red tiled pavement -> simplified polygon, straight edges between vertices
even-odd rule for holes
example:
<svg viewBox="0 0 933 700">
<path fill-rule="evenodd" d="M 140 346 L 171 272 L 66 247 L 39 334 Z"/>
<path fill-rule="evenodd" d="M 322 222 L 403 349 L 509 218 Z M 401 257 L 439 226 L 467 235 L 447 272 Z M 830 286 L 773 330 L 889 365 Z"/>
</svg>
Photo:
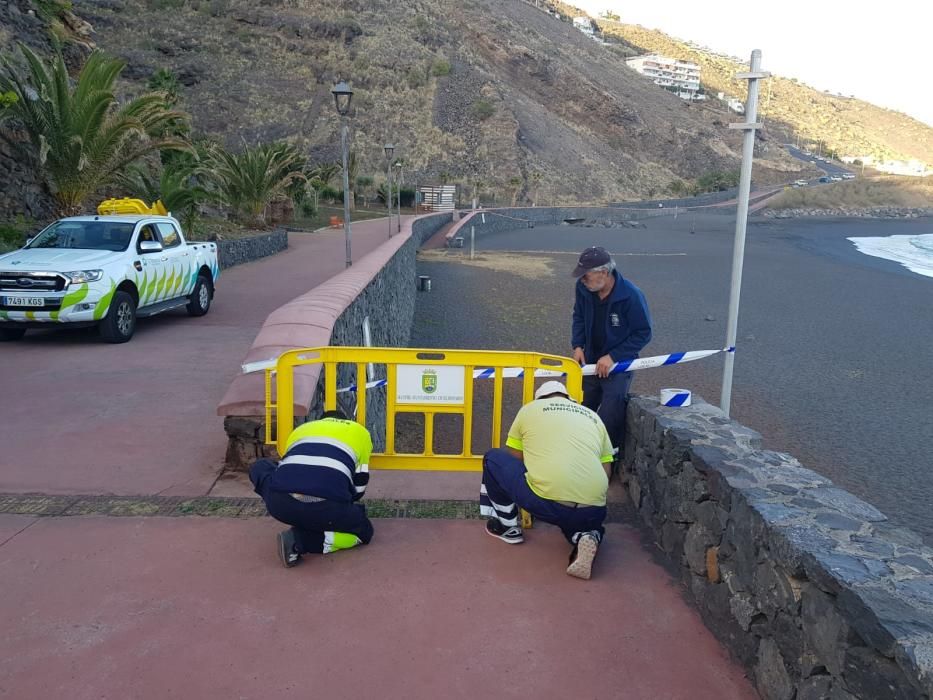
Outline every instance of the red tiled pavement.
<svg viewBox="0 0 933 700">
<path fill-rule="evenodd" d="M 72 517 L 53 519 L 0 514 L 0 696 L 21 699 L 276 698 L 474 698 L 482 696 L 721 700 L 757 697 L 738 666 L 732 663 L 629 527 L 612 524 L 592 581 L 582 583 L 563 574 L 568 547 L 554 528 L 536 528 L 521 547 L 509 547 L 484 535 L 482 521 L 378 520 L 375 542 L 361 550 L 308 559 L 293 571 L 283 570 L 275 557 L 273 535 L 280 526 L 270 519 Z M 164 317 L 141 322 L 138 336 L 128 345 L 108 347 L 87 333 L 37 333 L 4 348 L 0 382 L 6 398 L 0 428 L 0 492 L 201 494 L 211 489 L 225 445 L 221 419 L 213 413 L 264 319 L 276 308 L 343 270 L 343 232 L 330 231 L 312 235 L 292 234 L 290 252 L 225 272 L 214 308 L 206 318 Z M 383 472 L 374 477 L 371 497 L 475 498 L 478 475 Z M 354 249 L 358 254 L 385 241 L 384 221 L 354 229 Z M 220 483 L 215 491 L 246 494 L 242 478 Z"/>
<path fill-rule="evenodd" d="M 236 374 L 261 325 L 272 311 L 346 269 L 343 229 L 289 234 L 289 251 L 222 272 L 211 313 L 202 318 L 188 318 L 183 310 L 140 321 L 135 338 L 125 345 L 110 345 L 100 342 L 93 331 L 30 331 L 21 342 L 3 343 L 0 382 L 4 399 L 0 411 L 0 492 L 89 493 L 187 495 L 208 493 L 221 466 L 226 448 L 223 419 L 215 414 L 217 406 Z M 353 223 L 353 250 L 355 261 L 387 241 L 386 222 L 378 219 Z"/>
<path fill-rule="evenodd" d="M 197 698 L 201 700 L 316 698 L 594 698 L 724 700 L 756 698 L 751 685 L 682 600 L 680 591 L 640 547 L 634 530 L 612 524 L 590 582 L 572 579 L 563 572 L 568 548 L 556 528 L 535 529 L 522 546 L 508 546 L 484 535 L 482 521 L 377 521 L 374 543 L 360 550 L 307 558 L 295 570 L 282 569 L 274 553 L 273 536 L 279 526 L 269 519 L 129 518 L 40 519 L 0 549 L 0 697 L 56 700 Z M 0 533 L 21 528 L 26 518 L 0 515 Z"/>
</svg>

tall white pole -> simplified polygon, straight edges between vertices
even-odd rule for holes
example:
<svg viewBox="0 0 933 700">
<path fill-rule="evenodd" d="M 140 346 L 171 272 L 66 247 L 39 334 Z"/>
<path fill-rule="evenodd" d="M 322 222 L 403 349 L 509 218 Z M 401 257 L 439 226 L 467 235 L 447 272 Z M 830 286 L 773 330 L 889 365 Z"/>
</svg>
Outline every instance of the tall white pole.
<svg viewBox="0 0 933 700">
<path fill-rule="evenodd" d="M 351 245 L 350 212 L 350 196 L 348 166 L 348 128 L 345 118 L 341 129 L 342 138 L 342 155 L 343 175 L 344 197 L 344 222 L 346 249 L 346 267 L 352 266 Z"/>
<path fill-rule="evenodd" d="M 751 54 L 750 72 L 736 74 L 737 79 L 747 79 L 749 83 L 744 123 L 730 124 L 730 128 L 744 129 L 743 146 L 743 155 L 740 175 L 730 294 L 728 316 L 726 346 L 731 348 L 735 346 L 737 334 L 737 325 L 744 256 L 755 134 L 756 129 L 762 125 L 756 123 L 758 94 L 758 80 L 769 77 L 769 73 L 760 71 L 761 51 L 756 49 Z M 734 352 L 725 353 L 725 362 L 722 386 L 720 407 L 728 417 L 730 411 L 734 361 Z"/>
</svg>

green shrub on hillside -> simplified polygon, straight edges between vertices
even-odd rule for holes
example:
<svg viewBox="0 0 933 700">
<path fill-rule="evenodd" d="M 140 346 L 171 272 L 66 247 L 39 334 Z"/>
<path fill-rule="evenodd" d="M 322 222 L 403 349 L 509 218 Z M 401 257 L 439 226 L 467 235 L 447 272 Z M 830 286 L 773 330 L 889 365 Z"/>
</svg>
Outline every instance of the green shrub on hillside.
<svg viewBox="0 0 933 700">
<path fill-rule="evenodd" d="M 425 85 L 426 79 L 423 70 L 417 67 L 412 67 L 408 72 L 406 78 L 408 85 L 411 89 L 416 89 Z"/>
<path fill-rule="evenodd" d="M 71 11 L 72 7 L 72 0 L 35 0 L 38 14 L 41 18 L 48 22 L 59 18 L 66 12 Z"/>
<path fill-rule="evenodd" d="M 493 104 L 487 100 L 481 99 L 474 102 L 472 108 L 473 116 L 480 121 L 484 121 L 494 115 L 496 110 Z"/>
<path fill-rule="evenodd" d="M 703 175 L 697 180 L 695 189 L 697 193 L 713 192 L 726 190 L 730 188 L 738 186 L 739 179 L 740 175 L 739 171 L 715 171 Z"/>
<path fill-rule="evenodd" d="M 432 74 L 436 77 L 441 77 L 449 75 L 451 71 L 451 63 L 445 59 L 440 59 L 435 61 L 432 67 Z"/>
<path fill-rule="evenodd" d="M 28 236 L 33 235 L 39 231 L 41 227 L 34 222 L 19 216 L 14 221 L 0 222 L 0 253 L 6 252 L 20 248 L 24 245 Z"/>
<path fill-rule="evenodd" d="M 0 111 L 7 108 L 12 106 L 18 101 L 18 97 L 15 93 L 10 91 L 0 93 Z"/>
</svg>

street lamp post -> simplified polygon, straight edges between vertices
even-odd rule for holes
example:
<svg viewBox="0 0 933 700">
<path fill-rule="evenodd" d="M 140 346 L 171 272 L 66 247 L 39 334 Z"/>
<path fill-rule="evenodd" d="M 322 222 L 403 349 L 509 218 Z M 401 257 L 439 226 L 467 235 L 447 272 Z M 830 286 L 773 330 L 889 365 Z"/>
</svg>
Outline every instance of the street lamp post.
<svg viewBox="0 0 933 700">
<path fill-rule="evenodd" d="M 352 266 L 351 245 L 350 212 L 350 198 L 348 164 L 348 127 L 347 120 L 353 93 L 348 84 L 341 80 L 331 91 L 334 96 L 336 108 L 341 120 L 341 133 L 344 197 L 344 224 L 346 247 L 346 267 Z"/>
<path fill-rule="evenodd" d="M 403 165 L 401 161 L 397 161 L 394 165 L 396 176 L 396 187 L 398 199 L 398 232 L 401 232 L 401 196 L 402 174 L 402 169 Z"/>
<path fill-rule="evenodd" d="M 391 238 L 392 232 L 392 177 L 391 179 L 392 158 L 394 151 L 394 144 L 384 144 L 384 150 L 387 162 L 386 200 L 389 223 L 389 235 Z"/>
</svg>

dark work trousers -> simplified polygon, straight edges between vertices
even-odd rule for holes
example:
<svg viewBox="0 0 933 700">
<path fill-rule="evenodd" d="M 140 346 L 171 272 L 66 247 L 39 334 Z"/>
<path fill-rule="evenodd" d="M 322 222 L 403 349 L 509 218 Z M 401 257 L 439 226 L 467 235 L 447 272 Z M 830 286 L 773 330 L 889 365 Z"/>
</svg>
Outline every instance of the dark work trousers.
<svg viewBox="0 0 933 700">
<path fill-rule="evenodd" d="M 362 544 L 369 544 L 374 532 L 372 524 L 367 517 L 365 508 L 362 504 L 350 502 L 346 503 L 329 500 L 308 503 L 297 500 L 289 493 L 270 490 L 268 477 L 276 469 L 276 462 L 269 459 L 262 459 L 255 462 L 248 472 L 256 492 L 261 496 L 271 516 L 282 523 L 292 526 L 300 553 L 325 553 L 352 546 L 341 533 L 355 535 Z"/>
<path fill-rule="evenodd" d="M 606 506 L 581 506 L 571 507 L 539 496 L 527 485 L 525 464 L 504 449 L 495 447 L 484 455 L 482 484 L 480 491 L 480 509 L 482 514 L 488 517 L 495 517 L 506 526 L 518 525 L 518 509 L 523 508 L 542 521 L 558 526 L 570 544 L 576 544 L 577 537 L 584 532 L 597 531 L 601 539 L 604 533 L 603 523 L 607 514 Z"/>
<path fill-rule="evenodd" d="M 633 372 L 624 372 L 612 374 L 605 378 L 599 378 L 594 375 L 583 377 L 584 406 L 596 412 L 604 423 L 613 446 L 618 449 L 616 460 L 621 463 L 624 451 L 625 427 L 625 418 L 628 399 L 628 393 L 633 377 Z"/>
</svg>

